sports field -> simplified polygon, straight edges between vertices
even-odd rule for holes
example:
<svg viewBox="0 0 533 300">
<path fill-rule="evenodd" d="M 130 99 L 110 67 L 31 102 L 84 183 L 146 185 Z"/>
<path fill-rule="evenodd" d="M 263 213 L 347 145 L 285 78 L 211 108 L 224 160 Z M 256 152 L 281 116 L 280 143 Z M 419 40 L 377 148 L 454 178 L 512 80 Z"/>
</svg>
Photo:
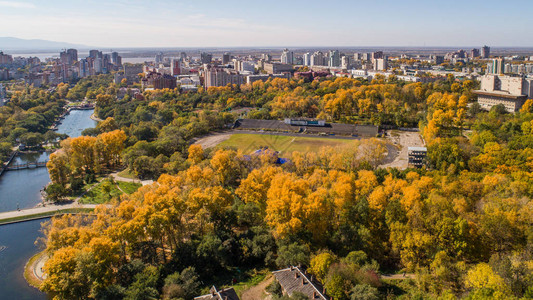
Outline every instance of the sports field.
<svg viewBox="0 0 533 300">
<path fill-rule="evenodd" d="M 284 153 L 296 151 L 303 152 L 318 152 L 322 147 L 329 146 L 333 147 L 341 145 L 345 145 L 353 142 L 355 140 L 314 137 L 299 137 L 291 136 L 273 135 L 251 134 L 232 134 L 229 138 L 219 144 L 218 147 L 234 147 L 241 150 L 243 150 L 246 154 L 262 148 L 267 147 L 270 149 Z"/>
</svg>

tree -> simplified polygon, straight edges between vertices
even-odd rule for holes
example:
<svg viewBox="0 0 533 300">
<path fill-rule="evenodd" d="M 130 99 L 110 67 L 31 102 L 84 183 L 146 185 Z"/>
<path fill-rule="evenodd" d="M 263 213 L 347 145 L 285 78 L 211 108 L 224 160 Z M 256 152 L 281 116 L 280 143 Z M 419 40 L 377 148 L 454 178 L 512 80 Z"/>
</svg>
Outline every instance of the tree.
<svg viewBox="0 0 533 300">
<path fill-rule="evenodd" d="M 329 270 L 330 265 L 337 260 L 336 256 L 328 252 L 324 252 L 316 255 L 312 258 L 310 263 L 310 267 L 308 271 L 316 276 L 316 278 L 323 282 L 324 281 Z"/>
<path fill-rule="evenodd" d="M 157 281 L 159 276 L 159 272 L 156 267 L 152 266 L 147 266 L 143 271 L 135 276 L 135 281 L 128 288 L 125 293 L 126 297 L 123 299 L 130 300 L 150 300 L 157 299 L 159 295 L 157 288 Z"/>
<path fill-rule="evenodd" d="M 379 297 L 379 293 L 378 289 L 368 284 L 358 284 L 353 287 L 350 291 L 350 299 L 353 300 L 376 300 L 380 299 Z"/>
<path fill-rule="evenodd" d="M 281 246 L 278 251 L 278 258 L 276 259 L 276 263 L 278 267 L 282 268 L 290 266 L 307 265 L 309 261 L 309 247 L 306 245 L 301 245 L 297 243 L 291 243 L 293 244 L 285 245 Z"/>
<path fill-rule="evenodd" d="M 466 276 L 465 281 L 465 286 L 472 289 L 477 290 L 485 290 L 487 291 L 496 298 L 501 298 L 508 295 L 509 288 L 507 286 L 504 281 L 499 275 L 495 274 L 489 264 L 483 263 L 479 263 L 469 270 Z"/>
<path fill-rule="evenodd" d="M 163 295 L 164 299 L 177 299 L 182 298 L 186 300 L 192 299 L 197 296 L 200 290 L 200 286 L 199 277 L 196 272 L 194 267 L 188 267 L 180 273 L 177 272 L 170 275 L 165 279 L 165 284 L 163 288 Z"/>
</svg>

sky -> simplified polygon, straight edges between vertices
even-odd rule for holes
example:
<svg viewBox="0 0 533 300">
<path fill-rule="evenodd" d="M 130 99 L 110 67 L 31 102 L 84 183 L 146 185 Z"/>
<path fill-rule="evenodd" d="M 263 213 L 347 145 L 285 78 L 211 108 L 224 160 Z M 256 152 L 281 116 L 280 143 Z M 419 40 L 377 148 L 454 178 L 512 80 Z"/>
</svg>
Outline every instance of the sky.
<svg viewBox="0 0 533 300">
<path fill-rule="evenodd" d="M 192 1 L 164 0 L 0 0 L 0 35 L 28 39 L 40 39 L 103 47 L 290 47 L 337 46 L 341 47 L 374 46 L 429 46 L 449 47 L 456 46 L 529 47 L 533 46 L 533 32 L 531 22 L 533 0 L 446 0 L 343 0 L 246 0 L 198 0 Z"/>
</svg>

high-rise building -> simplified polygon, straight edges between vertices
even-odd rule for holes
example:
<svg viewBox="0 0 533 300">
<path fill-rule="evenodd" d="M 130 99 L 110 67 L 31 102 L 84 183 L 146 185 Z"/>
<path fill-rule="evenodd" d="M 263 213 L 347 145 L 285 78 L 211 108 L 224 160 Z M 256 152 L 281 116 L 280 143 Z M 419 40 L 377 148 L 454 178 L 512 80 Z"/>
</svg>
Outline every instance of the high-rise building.
<svg viewBox="0 0 533 300">
<path fill-rule="evenodd" d="M 230 71 L 226 69 L 222 69 L 214 67 L 207 67 L 207 65 L 204 69 L 204 85 L 206 88 L 214 86 L 225 86 L 229 84 L 233 84 L 240 85 L 244 83 L 245 77 L 241 75 L 234 71 Z"/>
<path fill-rule="evenodd" d="M 339 67 L 340 65 L 340 54 L 338 50 L 330 50 L 329 53 L 329 59 L 328 66 L 333 67 Z"/>
<path fill-rule="evenodd" d="M 203 52 L 202 52 L 200 56 L 201 62 L 203 64 L 207 64 L 211 63 L 212 59 L 212 54 L 207 53 Z"/>
<path fill-rule="evenodd" d="M 228 64 L 230 60 L 230 53 L 227 52 L 223 54 L 222 59 L 222 64 Z"/>
<path fill-rule="evenodd" d="M 341 57 L 341 67 L 344 69 L 348 69 L 351 65 L 351 61 L 349 56 L 345 55 Z"/>
<path fill-rule="evenodd" d="M 269 54 L 262 54 L 261 56 L 264 61 L 269 62 L 272 60 L 272 56 Z"/>
<path fill-rule="evenodd" d="M 310 65 L 313 66 L 320 66 L 324 65 L 324 55 L 321 51 L 317 51 L 311 56 Z"/>
<path fill-rule="evenodd" d="M 281 63 L 284 64 L 293 64 L 294 62 L 294 52 L 287 50 L 289 49 L 284 49 L 281 55 Z"/>
<path fill-rule="evenodd" d="M 181 64 L 181 60 L 179 59 L 173 58 L 171 61 L 171 67 L 170 65 L 171 70 L 171 74 L 172 76 L 176 76 L 181 74 L 181 70 L 180 68 Z"/>
<path fill-rule="evenodd" d="M 157 65 L 161 63 L 163 63 L 164 58 L 164 54 L 162 52 L 158 52 L 160 53 L 156 54 L 155 59 L 155 64 Z"/>
<path fill-rule="evenodd" d="M 504 74 L 505 72 L 505 59 L 500 57 L 492 60 L 492 66 L 491 68 L 492 72 L 490 73 L 495 74 Z"/>
<path fill-rule="evenodd" d="M 79 62 L 78 68 L 79 68 L 78 76 L 81 78 L 83 78 L 89 76 L 90 74 L 89 61 L 88 63 L 87 59 L 81 59 Z"/>
<path fill-rule="evenodd" d="M 387 70 L 388 66 L 386 57 L 384 58 L 373 59 L 375 60 L 373 62 L 374 66 L 374 70 L 378 71 L 382 71 Z"/>
<path fill-rule="evenodd" d="M 303 55 L 303 65 L 308 66 L 312 65 L 311 64 L 311 54 L 308 52 Z"/>
<path fill-rule="evenodd" d="M 473 50 L 472 48 L 470 55 L 472 58 L 476 58 L 480 56 L 480 50 L 475 48 Z"/>
<path fill-rule="evenodd" d="M 180 54 L 180 58 L 183 62 L 184 61 L 187 59 L 187 54 L 185 52 L 181 52 Z"/>
<path fill-rule="evenodd" d="M 67 52 L 71 60 L 71 63 L 77 62 L 78 60 L 78 51 L 75 49 L 68 49 Z"/>
<path fill-rule="evenodd" d="M 76 49 L 70 49 L 60 52 L 60 59 L 61 63 L 67 65 L 71 65 L 76 62 L 77 62 L 78 58 L 78 54 Z"/>
<path fill-rule="evenodd" d="M 376 51 L 371 54 L 371 60 L 373 61 L 377 59 L 381 59 L 385 57 L 384 56 L 383 51 Z"/>
<path fill-rule="evenodd" d="M 489 47 L 485 45 L 481 49 L 481 57 L 484 58 L 489 58 L 490 56 L 490 47 Z"/>
<path fill-rule="evenodd" d="M 89 57 L 94 58 L 94 59 L 97 58 L 98 54 L 99 56 L 99 51 L 97 50 L 90 50 L 89 53 Z"/>
<path fill-rule="evenodd" d="M 118 66 L 118 59 L 119 55 L 118 52 L 112 52 L 111 54 L 112 62 L 113 64 Z"/>
<path fill-rule="evenodd" d="M 6 64 L 11 64 L 13 61 L 13 59 L 11 55 L 4 54 L 4 53 L 0 51 L 0 65 Z"/>
</svg>

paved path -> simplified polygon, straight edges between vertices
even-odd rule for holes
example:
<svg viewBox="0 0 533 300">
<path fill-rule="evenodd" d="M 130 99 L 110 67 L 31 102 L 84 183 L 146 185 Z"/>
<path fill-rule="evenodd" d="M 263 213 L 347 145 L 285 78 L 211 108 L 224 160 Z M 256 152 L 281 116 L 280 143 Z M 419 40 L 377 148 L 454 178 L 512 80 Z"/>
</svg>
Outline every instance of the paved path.
<svg viewBox="0 0 533 300">
<path fill-rule="evenodd" d="M 403 280 L 412 279 L 416 279 L 416 274 L 412 273 L 408 273 L 404 274 L 385 274 L 381 275 L 381 279 L 396 280 Z"/>
<path fill-rule="evenodd" d="M 43 269 L 43 267 L 45 263 L 49 258 L 49 257 L 46 253 L 42 252 L 41 251 L 40 257 L 34 262 L 33 267 L 33 273 L 36 278 L 42 281 L 42 280 L 46 279 L 46 274 L 44 274 Z"/>
<path fill-rule="evenodd" d="M 144 180 L 142 181 L 138 179 L 127 178 L 119 176 L 117 171 L 115 173 L 108 174 L 113 177 L 115 181 L 131 182 L 136 183 L 141 183 L 143 186 L 146 185 L 152 184 L 155 181 L 151 180 Z"/>
<path fill-rule="evenodd" d="M 54 212 L 67 209 L 86 208 L 95 208 L 98 204 L 86 204 L 71 203 L 67 204 L 49 204 L 45 206 L 38 207 L 16 211 L 12 211 L 4 212 L 0 213 L 0 220 L 8 219 L 11 218 L 24 216 L 28 216 L 45 213 Z"/>
<path fill-rule="evenodd" d="M 257 285 L 252 287 L 249 289 L 243 292 L 242 295 L 241 299 L 244 300 L 257 300 L 262 299 L 262 298 L 265 294 L 265 288 L 269 285 L 271 284 L 274 279 L 274 276 L 269 275 L 267 278 Z"/>
</svg>

